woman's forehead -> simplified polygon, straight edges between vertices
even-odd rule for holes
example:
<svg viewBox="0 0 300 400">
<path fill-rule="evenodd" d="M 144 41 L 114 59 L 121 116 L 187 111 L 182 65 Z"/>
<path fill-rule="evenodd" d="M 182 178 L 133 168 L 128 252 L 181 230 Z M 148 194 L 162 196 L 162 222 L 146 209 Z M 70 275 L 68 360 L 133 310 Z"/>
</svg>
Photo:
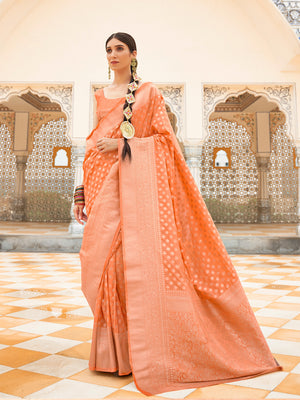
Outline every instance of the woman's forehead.
<svg viewBox="0 0 300 400">
<path fill-rule="evenodd" d="M 125 47 L 126 47 L 126 44 L 115 38 L 113 38 L 108 42 L 106 47 L 108 48 L 109 47 L 113 47 L 121 45 Z"/>
</svg>

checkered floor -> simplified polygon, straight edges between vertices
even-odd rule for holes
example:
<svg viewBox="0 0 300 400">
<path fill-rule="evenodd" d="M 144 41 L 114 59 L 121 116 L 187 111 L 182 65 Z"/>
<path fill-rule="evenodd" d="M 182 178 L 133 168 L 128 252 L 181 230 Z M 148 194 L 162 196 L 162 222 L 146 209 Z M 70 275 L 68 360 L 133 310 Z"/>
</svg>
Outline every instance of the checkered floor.
<svg viewBox="0 0 300 400">
<path fill-rule="evenodd" d="M 284 224 L 265 224 L 254 223 L 252 224 L 220 224 L 216 223 L 216 226 L 220 234 L 228 236 L 265 236 L 295 237 L 299 237 L 297 230 L 298 224 L 294 223 Z M 61 236 L 68 235 L 69 223 L 43 222 L 34 222 L 24 221 L 20 222 L 12 221 L 1 221 L 0 234 L 5 235 L 34 235 Z"/>
<path fill-rule="evenodd" d="M 244 288 L 272 352 L 284 370 L 246 380 L 195 389 L 190 389 L 164 393 L 154 396 L 145 396 L 137 390 L 132 377 L 116 377 L 109 373 L 104 373 L 88 370 L 88 362 L 92 330 L 92 315 L 88 305 L 80 289 L 80 264 L 78 254 L 22 253 L 0 253 L 0 399 L 75 399 L 130 398 L 147 397 L 160 399 L 164 398 L 211 399 L 300 399 L 300 256 L 267 255 L 251 256 L 230 255 Z"/>
</svg>

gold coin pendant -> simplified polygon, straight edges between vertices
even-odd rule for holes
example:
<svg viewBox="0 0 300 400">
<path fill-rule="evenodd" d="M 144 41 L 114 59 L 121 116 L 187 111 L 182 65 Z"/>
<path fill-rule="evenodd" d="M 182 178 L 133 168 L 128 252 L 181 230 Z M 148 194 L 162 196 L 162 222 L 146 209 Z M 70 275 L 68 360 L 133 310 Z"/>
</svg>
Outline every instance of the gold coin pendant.
<svg viewBox="0 0 300 400">
<path fill-rule="evenodd" d="M 120 126 L 121 131 L 123 136 L 124 137 L 128 139 L 132 138 L 134 136 L 135 132 L 134 126 L 131 123 L 127 121 L 123 121 Z"/>
</svg>

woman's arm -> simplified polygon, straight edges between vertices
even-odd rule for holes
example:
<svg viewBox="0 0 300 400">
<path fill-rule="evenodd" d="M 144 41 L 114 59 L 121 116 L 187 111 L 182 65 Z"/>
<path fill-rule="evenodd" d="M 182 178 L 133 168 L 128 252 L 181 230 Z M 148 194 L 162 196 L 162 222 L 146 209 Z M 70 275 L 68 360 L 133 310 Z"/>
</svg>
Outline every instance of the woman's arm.
<svg viewBox="0 0 300 400">
<path fill-rule="evenodd" d="M 77 222 L 83 225 L 84 223 L 83 221 L 87 222 L 87 215 L 83 212 L 84 206 L 85 208 L 84 189 L 84 185 L 79 185 L 75 187 L 74 198 L 74 206 L 73 210 L 74 216 Z"/>
<path fill-rule="evenodd" d="M 98 149 L 101 153 L 104 153 L 110 151 L 117 150 L 118 148 L 118 138 L 114 138 L 102 137 L 96 143 L 96 145 Z"/>
</svg>

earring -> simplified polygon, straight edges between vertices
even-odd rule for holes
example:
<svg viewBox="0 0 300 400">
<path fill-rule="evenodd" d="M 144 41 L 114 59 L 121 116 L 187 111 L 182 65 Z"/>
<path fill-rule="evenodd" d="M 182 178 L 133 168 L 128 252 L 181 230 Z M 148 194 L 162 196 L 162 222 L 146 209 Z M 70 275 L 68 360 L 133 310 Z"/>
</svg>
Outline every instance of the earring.
<svg viewBox="0 0 300 400">
<path fill-rule="evenodd" d="M 136 58 L 135 58 L 131 60 L 132 73 L 136 73 L 136 70 L 138 63 Z"/>
<path fill-rule="evenodd" d="M 108 79 L 112 78 L 111 77 L 111 72 L 110 65 L 108 65 Z"/>
</svg>

